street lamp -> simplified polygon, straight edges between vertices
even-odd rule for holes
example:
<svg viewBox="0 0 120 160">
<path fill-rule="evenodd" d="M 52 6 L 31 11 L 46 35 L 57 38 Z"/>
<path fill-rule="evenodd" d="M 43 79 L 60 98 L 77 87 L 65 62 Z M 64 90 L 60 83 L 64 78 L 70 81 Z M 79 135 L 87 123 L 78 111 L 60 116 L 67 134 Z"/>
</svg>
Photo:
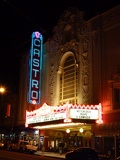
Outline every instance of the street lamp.
<svg viewBox="0 0 120 160">
<path fill-rule="evenodd" d="M 4 107 L 4 109 L 6 109 L 6 116 L 5 115 L 2 115 L 5 116 L 5 118 L 10 117 L 11 104 L 8 103 L 8 101 L 10 101 L 10 99 L 8 95 L 5 98 L 4 97 L 1 97 L 1 108 L 3 108 Z M 7 92 L 5 87 L 0 87 L 0 94 L 2 94 L 2 95 Z M 3 99 L 4 98 L 4 99 Z"/>
<path fill-rule="evenodd" d="M 0 87 L 0 93 L 4 94 L 3 93 L 5 92 L 5 88 L 4 87 Z"/>
<path fill-rule="evenodd" d="M 0 127 L 1 125 L 3 129 L 2 133 L 5 137 L 4 132 L 5 129 L 8 133 L 5 134 L 7 134 L 7 138 L 10 133 L 13 137 L 13 124 L 14 126 L 13 122 L 13 118 L 14 118 L 12 111 L 12 104 L 14 103 L 13 101 L 13 97 L 11 93 L 6 87 L 2 86 L 0 86 Z"/>
<path fill-rule="evenodd" d="M 5 92 L 5 88 L 4 87 L 0 87 L 0 95 L 1 93 L 0 100 L 0 126 L 4 127 L 3 126 L 4 121 L 3 118 L 4 114 L 3 101 L 3 95 Z M 0 140 L 2 140 L 2 132 L 0 135 Z"/>
</svg>

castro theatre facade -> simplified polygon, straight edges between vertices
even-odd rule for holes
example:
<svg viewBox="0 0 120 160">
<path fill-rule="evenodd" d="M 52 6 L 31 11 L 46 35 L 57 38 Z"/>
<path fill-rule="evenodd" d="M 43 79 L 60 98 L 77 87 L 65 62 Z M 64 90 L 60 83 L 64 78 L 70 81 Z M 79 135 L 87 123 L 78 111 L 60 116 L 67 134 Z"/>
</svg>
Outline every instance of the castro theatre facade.
<svg viewBox="0 0 120 160">
<path fill-rule="evenodd" d="M 120 27 L 120 5 L 110 10 L 87 21 L 85 21 L 82 13 L 75 8 L 68 8 L 63 14 L 53 30 L 53 36 L 43 44 L 44 37 L 41 33 L 36 31 L 32 33 L 30 51 L 26 52 L 26 54 L 22 56 L 21 61 L 20 84 L 20 98 L 19 105 L 18 126 L 26 126 L 21 133 L 20 138 L 24 137 L 29 140 L 34 141 L 39 147 L 40 150 L 44 144 L 46 150 L 52 149 L 52 150 L 57 151 L 59 142 L 64 141 L 66 147 L 70 150 L 79 146 L 91 146 L 107 153 L 112 153 L 115 158 L 119 153 L 119 152 L 116 146 L 116 135 L 119 136 L 119 124 L 120 98 L 119 94 L 120 82 L 119 74 L 120 54 L 120 37 L 119 33 Z M 110 133 L 105 130 L 109 128 Z M 111 18 L 113 14 L 116 18 Z M 113 153 L 109 148 L 113 148 Z M 111 140 L 111 135 L 114 138 Z"/>
</svg>

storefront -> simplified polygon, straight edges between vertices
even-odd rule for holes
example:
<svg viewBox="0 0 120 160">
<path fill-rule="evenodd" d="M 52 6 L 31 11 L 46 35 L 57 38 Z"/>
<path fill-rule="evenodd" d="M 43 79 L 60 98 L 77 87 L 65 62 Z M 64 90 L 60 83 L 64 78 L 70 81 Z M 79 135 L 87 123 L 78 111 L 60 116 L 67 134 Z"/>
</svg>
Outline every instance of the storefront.
<svg viewBox="0 0 120 160">
<path fill-rule="evenodd" d="M 81 146 L 93 146 L 93 139 L 92 126 L 96 124 L 97 123 L 102 123 L 101 106 L 101 104 L 97 105 L 74 105 L 67 103 L 62 106 L 50 106 L 46 104 L 43 105 L 43 106 L 36 110 L 30 112 L 26 110 L 26 127 L 33 128 L 37 130 L 39 130 L 39 137 L 38 139 L 39 149 L 42 149 L 42 146 L 45 146 L 45 149 L 48 150 L 58 151 L 60 141 L 64 141 L 64 148 L 68 150 Z"/>
<path fill-rule="evenodd" d="M 94 126 L 95 128 L 94 127 L 95 135 L 95 148 L 99 149 L 97 150 L 102 152 L 104 153 L 107 154 L 112 158 L 116 158 L 115 159 L 119 156 L 120 156 L 120 123 L 118 122 L 113 122 L 115 123 L 110 123 L 102 124 Z"/>
</svg>

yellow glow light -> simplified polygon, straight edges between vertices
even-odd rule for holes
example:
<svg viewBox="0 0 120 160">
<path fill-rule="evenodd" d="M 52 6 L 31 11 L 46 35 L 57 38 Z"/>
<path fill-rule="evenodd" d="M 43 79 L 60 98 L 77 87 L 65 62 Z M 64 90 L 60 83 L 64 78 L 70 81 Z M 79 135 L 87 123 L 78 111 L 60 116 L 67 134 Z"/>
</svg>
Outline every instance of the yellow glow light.
<svg viewBox="0 0 120 160">
<path fill-rule="evenodd" d="M 64 127 L 68 126 L 66 127 L 71 126 L 77 126 L 82 124 L 83 125 L 85 123 L 65 123 L 61 124 L 57 124 L 51 125 L 40 126 L 36 126 L 32 128 L 39 129 L 45 129 L 58 128 Z"/>
<path fill-rule="evenodd" d="M 5 92 L 5 88 L 1 87 L 0 90 L 1 93 L 4 93 Z"/>
<path fill-rule="evenodd" d="M 83 133 L 83 128 L 80 128 L 79 132 L 80 130 L 80 133 Z"/>
<path fill-rule="evenodd" d="M 68 129 L 67 128 L 66 133 L 70 133 L 70 129 Z"/>
</svg>

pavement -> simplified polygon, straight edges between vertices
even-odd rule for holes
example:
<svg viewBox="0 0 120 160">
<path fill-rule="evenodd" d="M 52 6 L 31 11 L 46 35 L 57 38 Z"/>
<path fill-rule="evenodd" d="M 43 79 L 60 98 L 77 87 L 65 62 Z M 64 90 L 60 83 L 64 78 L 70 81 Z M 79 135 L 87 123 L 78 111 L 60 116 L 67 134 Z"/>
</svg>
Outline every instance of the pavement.
<svg viewBox="0 0 120 160">
<path fill-rule="evenodd" d="M 46 152 L 38 151 L 34 153 L 37 155 L 49 157 L 56 158 L 65 159 L 65 154 L 63 154 L 65 153 L 61 154 L 57 152 Z"/>
</svg>

